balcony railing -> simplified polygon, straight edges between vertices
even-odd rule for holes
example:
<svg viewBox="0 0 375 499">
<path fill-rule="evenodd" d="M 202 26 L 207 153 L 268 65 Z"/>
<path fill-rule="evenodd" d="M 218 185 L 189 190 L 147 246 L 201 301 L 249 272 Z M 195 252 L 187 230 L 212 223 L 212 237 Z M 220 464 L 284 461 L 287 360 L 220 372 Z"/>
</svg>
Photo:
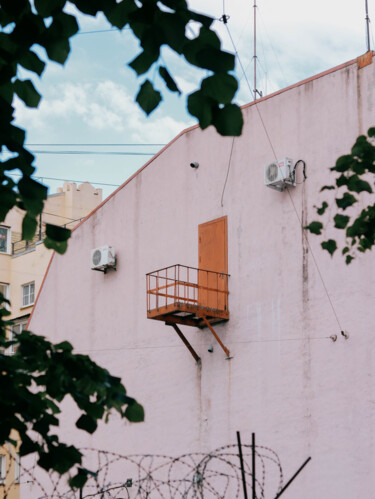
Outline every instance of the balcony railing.
<svg viewBox="0 0 375 499">
<path fill-rule="evenodd" d="M 147 317 L 161 320 L 170 321 L 172 317 L 181 317 L 197 318 L 205 316 L 214 319 L 228 320 L 229 316 L 228 295 L 228 274 L 190 267 L 177 264 L 147 274 Z M 179 319 L 179 323 L 187 323 Z"/>
</svg>

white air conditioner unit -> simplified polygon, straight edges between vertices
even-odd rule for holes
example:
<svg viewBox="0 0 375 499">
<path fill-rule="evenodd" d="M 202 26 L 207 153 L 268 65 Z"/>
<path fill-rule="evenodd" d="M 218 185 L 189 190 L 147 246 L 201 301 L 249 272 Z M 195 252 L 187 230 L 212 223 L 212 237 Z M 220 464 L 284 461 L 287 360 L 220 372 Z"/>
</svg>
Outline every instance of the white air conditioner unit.
<svg viewBox="0 0 375 499">
<path fill-rule="evenodd" d="M 91 269 L 101 271 L 105 273 L 108 268 L 114 268 L 116 271 L 116 262 L 115 249 L 109 245 L 105 245 L 91 250 Z"/>
<path fill-rule="evenodd" d="M 283 159 L 275 161 L 266 165 L 264 169 L 264 179 L 265 185 L 274 189 L 281 191 L 285 189 L 287 185 L 295 187 L 296 183 L 295 178 L 295 173 L 293 169 L 293 160 L 289 158 L 283 158 Z"/>
</svg>

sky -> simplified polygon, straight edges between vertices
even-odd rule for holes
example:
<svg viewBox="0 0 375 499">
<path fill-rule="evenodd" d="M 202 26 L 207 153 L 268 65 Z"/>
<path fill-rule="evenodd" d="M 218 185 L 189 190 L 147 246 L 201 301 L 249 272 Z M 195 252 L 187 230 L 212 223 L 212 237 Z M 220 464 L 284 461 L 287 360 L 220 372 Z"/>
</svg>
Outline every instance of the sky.
<svg viewBox="0 0 375 499">
<path fill-rule="evenodd" d="M 16 124 L 27 130 L 27 143 L 35 155 L 36 176 L 41 177 L 52 193 L 66 180 L 88 181 L 103 189 L 103 197 L 107 196 L 180 132 L 197 121 L 186 112 L 186 95 L 199 87 L 200 81 L 207 73 L 193 68 L 166 48 L 162 51 L 163 61 L 183 92 L 181 98 L 168 92 L 153 68 L 148 76 L 163 95 L 163 102 L 148 118 L 134 101 L 138 87 L 143 81 L 127 65 L 140 51 L 138 43 L 129 30 L 112 30 L 105 18 L 79 15 L 80 32 L 71 41 L 72 51 L 64 67 L 50 61 L 41 79 L 33 78 L 36 87 L 43 97 L 37 109 L 28 109 L 15 97 Z M 266 95 L 350 60 L 366 52 L 365 0 L 257 0 L 257 89 Z M 253 100 L 253 34 L 254 0 L 190 0 L 189 5 L 191 9 L 210 15 L 216 19 L 213 26 L 219 35 L 224 49 L 238 54 L 236 75 L 241 84 L 235 100 L 240 105 Z M 375 49 L 375 0 L 368 0 L 371 47 Z M 220 19 L 224 13 L 230 18 L 225 27 Z M 30 78 L 30 73 L 22 71 L 21 78 Z M 74 12 L 74 8 L 68 4 L 67 12 Z"/>
</svg>

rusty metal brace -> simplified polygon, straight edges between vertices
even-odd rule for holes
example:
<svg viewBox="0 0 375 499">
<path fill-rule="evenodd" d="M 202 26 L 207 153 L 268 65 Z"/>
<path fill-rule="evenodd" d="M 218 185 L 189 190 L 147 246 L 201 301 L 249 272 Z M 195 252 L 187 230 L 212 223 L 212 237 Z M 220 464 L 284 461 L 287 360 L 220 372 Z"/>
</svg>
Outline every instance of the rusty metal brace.
<svg viewBox="0 0 375 499">
<path fill-rule="evenodd" d="M 201 364 L 201 360 L 197 353 L 196 352 L 187 339 L 176 324 L 171 322 L 165 322 L 166 325 L 171 326 L 172 326 L 189 351 L 195 360 L 199 365 Z"/>
<path fill-rule="evenodd" d="M 213 335 L 225 353 L 227 357 L 226 357 L 228 360 L 232 358 L 231 356 L 230 358 L 230 351 L 227 349 L 218 336 L 205 316 L 202 316 L 202 318 L 205 323 L 210 330 Z"/>
</svg>

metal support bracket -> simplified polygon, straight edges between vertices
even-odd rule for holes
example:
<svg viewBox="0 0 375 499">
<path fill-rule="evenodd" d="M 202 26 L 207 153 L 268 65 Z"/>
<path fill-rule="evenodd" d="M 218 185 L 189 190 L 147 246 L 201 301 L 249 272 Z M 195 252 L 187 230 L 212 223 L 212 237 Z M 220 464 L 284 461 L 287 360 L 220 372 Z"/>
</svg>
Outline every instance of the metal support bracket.
<svg viewBox="0 0 375 499">
<path fill-rule="evenodd" d="M 166 325 L 171 326 L 172 326 L 189 351 L 194 358 L 197 363 L 201 365 L 201 360 L 200 358 L 184 335 L 178 327 L 177 324 L 169 322 L 165 322 Z"/>
<path fill-rule="evenodd" d="M 227 359 L 230 359 L 230 352 L 221 341 L 220 339 L 205 316 L 202 316 L 202 318 L 205 323 L 210 330 L 213 335 L 225 353 L 227 357 Z"/>
</svg>

